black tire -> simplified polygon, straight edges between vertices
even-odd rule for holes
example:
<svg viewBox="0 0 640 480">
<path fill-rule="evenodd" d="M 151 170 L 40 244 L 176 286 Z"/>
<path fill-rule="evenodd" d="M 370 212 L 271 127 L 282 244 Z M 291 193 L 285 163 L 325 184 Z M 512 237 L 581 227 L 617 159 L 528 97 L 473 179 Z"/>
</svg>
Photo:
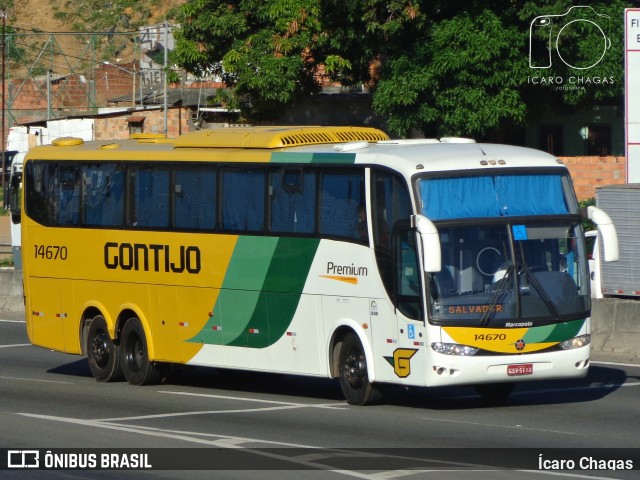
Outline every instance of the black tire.
<svg viewBox="0 0 640 480">
<path fill-rule="evenodd" d="M 475 386 L 476 392 L 486 401 L 490 403 L 500 403 L 505 401 L 513 391 L 515 387 L 515 383 L 511 382 L 506 382 L 504 383 L 500 383 L 480 384 Z"/>
<path fill-rule="evenodd" d="M 352 405 L 365 405 L 377 403 L 381 400 L 381 392 L 374 385 L 369 382 L 367 368 L 367 361 L 365 353 L 359 338 L 354 333 L 349 333 L 344 338 L 340 347 L 339 358 L 339 380 L 342 391 L 348 403 Z"/>
<path fill-rule="evenodd" d="M 86 349 L 89 367 L 96 380 L 100 382 L 107 382 L 121 380 L 123 379 L 120 350 L 111 338 L 109 334 L 106 321 L 103 316 L 98 315 L 92 319 L 88 332 L 86 342 Z"/>
<path fill-rule="evenodd" d="M 161 371 L 159 367 L 156 363 L 149 360 L 147 343 L 143 328 L 138 318 L 133 317 L 126 321 L 121 333 L 120 338 L 121 362 L 124 375 L 128 382 L 133 385 L 146 385 L 158 383 L 161 379 Z"/>
</svg>

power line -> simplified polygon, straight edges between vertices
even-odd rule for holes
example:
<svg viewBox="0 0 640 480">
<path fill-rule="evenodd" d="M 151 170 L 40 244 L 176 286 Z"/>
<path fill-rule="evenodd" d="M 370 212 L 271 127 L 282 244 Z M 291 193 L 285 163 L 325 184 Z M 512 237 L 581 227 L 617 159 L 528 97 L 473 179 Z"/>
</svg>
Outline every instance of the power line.
<svg viewBox="0 0 640 480">
<path fill-rule="evenodd" d="M 18 27 L 13 27 L 14 31 L 20 31 L 27 32 L 20 34 L 16 33 L 16 35 L 81 35 L 85 35 L 89 36 L 94 35 L 139 35 L 141 30 L 135 30 L 123 32 L 115 32 L 110 31 L 102 32 L 84 32 L 62 31 L 56 32 L 37 30 L 33 29 L 31 30 L 25 29 Z M 142 31 L 147 30 L 152 30 L 149 28 L 143 28 Z"/>
</svg>

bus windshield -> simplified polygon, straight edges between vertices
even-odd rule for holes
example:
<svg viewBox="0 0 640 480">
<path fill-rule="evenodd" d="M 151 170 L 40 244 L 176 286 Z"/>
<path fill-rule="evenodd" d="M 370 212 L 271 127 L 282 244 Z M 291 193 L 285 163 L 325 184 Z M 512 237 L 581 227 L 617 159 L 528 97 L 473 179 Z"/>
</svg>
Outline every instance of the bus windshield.
<svg viewBox="0 0 640 480">
<path fill-rule="evenodd" d="M 456 178 L 420 178 L 417 185 L 423 213 L 436 222 L 441 242 L 442 270 L 428 276 L 430 320 L 447 324 L 490 326 L 494 327 L 542 325 L 584 318 L 589 315 L 590 309 L 587 260 L 580 224 L 575 216 L 577 207 L 565 185 L 564 175 L 548 174 L 519 175 L 486 175 Z"/>
<path fill-rule="evenodd" d="M 553 323 L 587 317 L 590 306 L 585 252 L 583 242 L 579 241 L 579 225 L 525 223 L 487 226 L 477 225 L 443 227 L 439 229 L 442 246 L 442 270 L 430 277 L 430 312 L 432 320 L 467 324 L 501 326 L 526 319 L 531 324 Z"/>
</svg>

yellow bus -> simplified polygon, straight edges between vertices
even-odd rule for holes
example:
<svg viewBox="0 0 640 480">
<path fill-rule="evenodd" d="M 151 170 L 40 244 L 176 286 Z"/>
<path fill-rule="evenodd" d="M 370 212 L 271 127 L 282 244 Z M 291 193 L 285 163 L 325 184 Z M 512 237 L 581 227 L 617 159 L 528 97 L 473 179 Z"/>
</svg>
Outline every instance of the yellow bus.
<svg viewBox="0 0 640 480">
<path fill-rule="evenodd" d="M 31 150 L 25 158 L 21 218 L 27 329 L 32 344 L 86 357 L 97 381 L 125 379 L 136 386 L 161 381 L 166 365 L 181 364 L 337 378 L 348 403 L 360 405 L 379 401 L 383 384 L 414 386 L 472 385 L 487 399 L 505 398 L 517 381 L 585 376 L 590 358 L 590 298 L 588 269 L 581 215 L 567 168 L 553 156 L 525 148 L 475 143 L 465 139 L 391 140 L 380 130 L 361 127 L 259 127 L 197 131 L 172 139 L 135 139 L 101 142 L 64 138 Z M 616 231 L 605 213 L 591 206 L 587 215 L 599 224 L 609 260 L 616 258 Z"/>
</svg>

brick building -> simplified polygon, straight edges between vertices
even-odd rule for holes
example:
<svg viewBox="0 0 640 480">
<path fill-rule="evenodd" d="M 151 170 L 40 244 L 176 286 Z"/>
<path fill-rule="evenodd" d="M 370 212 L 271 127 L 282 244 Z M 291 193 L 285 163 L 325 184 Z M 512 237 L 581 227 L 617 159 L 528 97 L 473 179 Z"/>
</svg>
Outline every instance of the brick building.
<svg viewBox="0 0 640 480">
<path fill-rule="evenodd" d="M 54 78 L 50 76 L 24 80 L 13 80 L 8 87 L 7 98 L 11 98 L 10 108 L 12 124 L 48 130 L 58 136 L 64 129 L 49 127 L 53 124 L 72 119 L 83 121 L 92 139 L 101 140 L 128 138 L 131 133 L 163 134 L 166 126 L 169 139 L 199 128 L 211 128 L 235 123 L 236 115 L 221 108 L 206 108 L 207 101 L 221 85 L 217 83 L 193 83 L 177 88 L 173 86 L 167 90 L 167 112 L 164 111 L 164 89 L 155 82 L 134 82 L 134 78 L 145 78 L 135 75 L 131 65 L 118 66 L 109 64 L 100 64 L 91 80 L 80 74 Z M 334 95 L 321 95 L 298 106 L 293 110 L 282 114 L 281 124 L 364 124 L 384 128 L 384 121 L 372 114 L 366 95 L 338 94 Z M 570 170 L 579 200 L 595 197 L 595 189 L 600 186 L 626 183 L 626 164 L 624 156 L 573 156 L 560 157 Z M 39 143 L 46 143 L 46 139 L 41 137 Z"/>
</svg>

